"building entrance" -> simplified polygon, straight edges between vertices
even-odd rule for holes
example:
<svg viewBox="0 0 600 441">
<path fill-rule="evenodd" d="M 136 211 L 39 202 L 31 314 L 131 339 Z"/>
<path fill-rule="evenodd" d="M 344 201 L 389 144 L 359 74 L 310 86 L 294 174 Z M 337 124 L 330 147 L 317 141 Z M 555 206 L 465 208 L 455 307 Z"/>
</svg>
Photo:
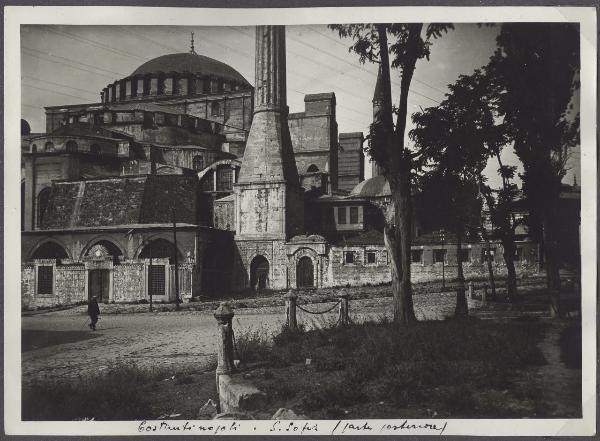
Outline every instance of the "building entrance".
<svg viewBox="0 0 600 441">
<path fill-rule="evenodd" d="M 297 280 L 297 288 L 310 287 L 314 287 L 314 271 L 312 259 L 307 256 L 303 256 L 305 257 L 300 258 L 297 264 L 296 274 Z"/>
<path fill-rule="evenodd" d="M 257 290 L 263 290 L 269 288 L 269 264 L 266 258 L 262 256 L 257 256 L 252 260 L 251 267 L 251 283 L 252 289 Z"/>
<path fill-rule="evenodd" d="M 88 295 L 90 300 L 94 296 L 96 296 L 98 302 L 109 302 L 109 270 L 90 270 L 88 277 Z"/>
</svg>

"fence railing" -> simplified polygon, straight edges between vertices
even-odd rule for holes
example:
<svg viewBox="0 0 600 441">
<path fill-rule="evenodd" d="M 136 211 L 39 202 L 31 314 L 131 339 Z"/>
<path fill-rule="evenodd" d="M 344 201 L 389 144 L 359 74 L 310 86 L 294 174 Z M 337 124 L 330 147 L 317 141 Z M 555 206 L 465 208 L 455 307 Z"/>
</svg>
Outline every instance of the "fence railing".
<svg viewBox="0 0 600 441">
<path fill-rule="evenodd" d="M 298 297 L 295 292 L 290 291 L 285 295 L 286 307 L 286 325 L 291 330 L 297 330 L 297 310 L 300 310 L 308 314 L 315 315 L 320 315 L 328 313 L 332 311 L 337 307 L 338 309 L 338 317 L 337 324 L 343 326 L 350 324 L 349 309 L 349 294 L 344 291 L 337 295 L 339 300 L 331 306 L 323 310 L 312 310 L 298 303 Z"/>
</svg>

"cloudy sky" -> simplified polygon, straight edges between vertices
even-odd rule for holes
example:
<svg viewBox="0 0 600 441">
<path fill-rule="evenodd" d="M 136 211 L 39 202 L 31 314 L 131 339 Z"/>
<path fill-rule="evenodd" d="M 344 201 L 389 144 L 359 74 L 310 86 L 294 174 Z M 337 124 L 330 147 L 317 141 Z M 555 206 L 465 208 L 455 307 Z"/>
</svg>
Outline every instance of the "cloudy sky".
<svg viewBox="0 0 600 441">
<path fill-rule="evenodd" d="M 245 76 L 250 83 L 254 84 L 254 29 L 250 27 L 112 26 L 36 26 L 22 26 L 21 37 L 22 100 L 22 117 L 29 122 L 34 132 L 43 132 L 45 127 L 44 106 L 99 102 L 100 92 L 107 84 L 131 74 L 138 66 L 151 59 L 165 54 L 190 51 L 190 33 L 194 31 L 196 52 L 229 64 Z M 336 33 L 321 25 L 308 26 L 288 26 L 286 31 L 288 92 L 288 104 L 291 112 L 304 111 L 304 94 L 334 91 L 336 95 L 339 132 L 367 131 L 372 118 L 372 99 L 377 70 L 376 65 L 361 65 L 355 55 L 348 52 L 349 40 L 341 40 Z M 433 43 L 430 60 L 418 61 L 409 96 L 409 112 L 436 105 L 443 99 L 448 84 L 454 82 L 460 74 L 470 74 L 474 69 L 486 64 L 494 49 L 498 27 L 479 27 L 473 24 L 460 25 Z M 578 155 L 575 155 L 565 181 L 572 182 L 574 172 L 579 179 Z M 494 166 L 490 164 L 487 171 L 491 182 L 498 182 Z M 393 78 L 393 96 L 399 95 L 399 77 Z M 516 163 L 514 155 L 507 151 L 504 158 L 511 163 Z M 366 177 L 370 177 L 370 167 L 367 163 Z"/>
</svg>

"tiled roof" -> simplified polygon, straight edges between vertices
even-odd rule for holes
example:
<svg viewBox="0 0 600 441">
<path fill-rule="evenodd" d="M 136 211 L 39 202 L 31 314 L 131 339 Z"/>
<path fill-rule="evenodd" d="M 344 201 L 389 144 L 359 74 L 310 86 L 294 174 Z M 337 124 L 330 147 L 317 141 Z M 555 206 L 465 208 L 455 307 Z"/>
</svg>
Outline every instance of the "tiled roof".
<svg viewBox="0 0 600 441">
<path fill-rule="evenodd" d="M 151 175 L 136 177 L 125 177 L 85 181 L 61 182 L 53 183 L 47 208 L 41 225 L 41 229 L 62 229 L 82 227 L 96 227 L 122 225 L 169 223 L 171 219 L 171 207 L 175 207 L 177 221 L 194 225 L 196 220 L 195 207 L 195 189 L 197 180 L 196 176 L 168 175 Z"/>
</svg>

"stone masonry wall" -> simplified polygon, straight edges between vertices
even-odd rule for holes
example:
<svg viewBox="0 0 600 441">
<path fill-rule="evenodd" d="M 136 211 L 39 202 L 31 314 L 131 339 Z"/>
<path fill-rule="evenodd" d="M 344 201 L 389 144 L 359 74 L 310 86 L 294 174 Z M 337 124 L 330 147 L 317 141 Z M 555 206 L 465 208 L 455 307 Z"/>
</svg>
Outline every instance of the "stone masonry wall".
<svg viewBox="0 0 600 441">
<path fill-rule="evenodd" d="M 86 271 L 84 265 L 70 265 L 66 266 L 56 266 L 55 283 L 55 293 L 58 298 L 58 304 L 72 304 L 87 301 L 86 294 Z"/>
<path fill-rule="evenodd" d="M 147 284 L 145 274 L 145 265 L 142 263 L 124 263 L 119 265 L 115 265 L 113 269 L 113 284 L 114 288 L 113 299 L 115 302 L 134 301 L 142 299 L 146 297 L 146 288 Z"/>
<path fill-rule="evenodd" d="M 324 286 L 357 286 L 371 284 L 387 283 L 391 281 L 391 274 L 386 247 L 376 246 L 349 246 L 339 247 L 335 246 L 330 248 L 328 255 L 328 259 L 326 275 Z M 354 263 L 345 263 L 344 257 L 346 252 L 352 252 L 354 255 Z M 375 252 L 376 256 L 376 263 L 367 263 L 367 252 Z"/>
<path fill-rule="evenodd" d="M 35 267 L 32 265 L 23 265 L 21 272 L 21 290 L 22 308 L 28 307 L 33 304 L 35 293 Z"/>
<path fill-rule="evenodd" d="M 243 241 L 237 240 L 236 244 L 237 258 L 234 266 L 233 289 L 238 290 L 250 287 L 250 280 L 251 276 L 250 272 L 252 260 L 257 256 L 263 256 L 269 263 L 269 273 L 268 288 L 276 290 L 288 288 L 289 284 L 288 280 L 287 269 L 288 259 L 286 254 L 285 243 L 283 240 L 253 240 Z"/>
</svg>

